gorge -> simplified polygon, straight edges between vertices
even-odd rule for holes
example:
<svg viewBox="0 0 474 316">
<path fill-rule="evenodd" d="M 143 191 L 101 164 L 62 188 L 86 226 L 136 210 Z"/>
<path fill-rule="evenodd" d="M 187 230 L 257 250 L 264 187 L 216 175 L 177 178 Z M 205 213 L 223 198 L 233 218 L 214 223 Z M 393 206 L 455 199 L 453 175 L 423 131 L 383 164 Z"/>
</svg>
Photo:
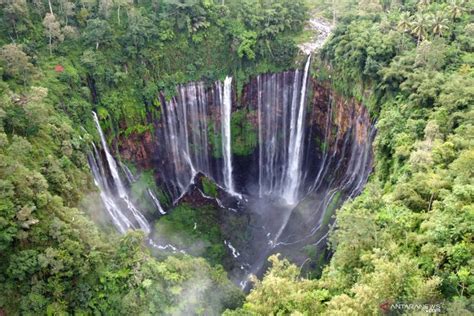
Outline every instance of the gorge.
<svg viewBox="0 0 474 316">
<path fill-rule="evenodd" d="M 149 216 L 151 221 L 172 211 L 185 197 L 193 205 L 193 198 L 186 197 L 194 188 L 200 177 L 206 177 L 216 184 L 219 194 L 209 198 L 199 189 L 202 197 L 216 200 L 225 223 L 226 213 L 243 218 L 245 223 L 223 232 L 225 244 L 235 263 L 226 265 L 232 278 L 245 287 L 248 275 L 261 273 L 267 257 L 272 253 L 282 253 L 301 265 L 312 251 L 324 255 L 325 247 L 323 242 L 327 236 L 335 209 L 347 199 L 355 197 L 364 187 L 372 167 L 372 142 L 375 131 L 366 109 L 362 104 L 341 97 L 310 76 L 311 57 L 308 57 L 303 69 L 271 74 L 264 74 L 250 79 L 240 92 L 235 90 L 230 77 L 207 86 L 204 82 L 194 82 L 176 87 L 176 95 L 169 100 L 162 94 L 158 95 L 162 111 L 159 119 L 149 119 L 154 131 L 115 140 L 121 160 L 137 165 L 139 170 L 152 170 L 160 194 L 162 201 L 148 187 L 149 197 L 157 208 Z M 122 217 L 129 218 L 135 225 L 128 223 L 126 227 L 151 231 L 142 222 L 143 218 L 123 192 L 116 165 L 102 141 L 103 155 L 94 150 L 89 160 L 104 203 L 118 229 L 123 231 Z M 118 198 L 127 202 L 128 212 L 124 212 L 112 202 Z M 107 198 L 107 182 L 118 192 L 111 198 Z M 106 157 L 106 163 L 96 163 L 101 155 Z M 99 165 L 109 165 L 105 173 Z M 103 133 L 97 124 L 101 140 Z M 154 243 L 163 242 L 155 237 Z M 157 236 L 159 231 L 150 235 Z"/>
</svg>

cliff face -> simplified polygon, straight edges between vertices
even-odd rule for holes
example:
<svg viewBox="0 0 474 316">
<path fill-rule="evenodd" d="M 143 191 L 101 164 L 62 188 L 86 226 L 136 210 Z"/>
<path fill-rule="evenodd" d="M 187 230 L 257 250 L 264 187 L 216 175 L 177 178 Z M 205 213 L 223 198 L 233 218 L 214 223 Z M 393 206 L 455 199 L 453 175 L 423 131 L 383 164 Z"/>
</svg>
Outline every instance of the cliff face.
<svg viewBox="0 0 474 316">
<path fill-rule="evenodd" d="M 125 160 L 131 161 L 138 166 L 143 169 L 152 169 L 156 167 L 160 160 L 155 156 L 157 148 L 156 138 L 152 132 L 148 131 L 141 134 L 133 133 L 127 137 L 121 136 L 118 143 L 119 145 L 120 157 Z"/>
<path fill-rule="evenodd" d="M 264 125 L 263 131 L 274 128 L 273 132 L 278 133 L 275 143 L 269 145 L 282 147 L 269 154 L 275 155 L 274 161 L 276 169 L 282 169 L 281 164 L 285 163 L 285 147 L 280 146 L 289 135 L 280 135 L 285 125 L 285 117 L 292 113 L 280 113 L 291 106 L 283 101 L 291 98 L 295 78 L 294 71 L 280 74 L 269 74 L 256 77 L 244 86 L 240 100 L 236 100 L 234 92 L 232 100 L 232 125 L 233 173 L 238 191 L 248 194 L 258 182 L 261 158 L 265 154 L 259 147 L 259 141 L 265 141 L 259 133 L 259 124 Z M 351 99 L 347 99 L 334 93 L 327 87 L 313 79 L 308 84 L 304 130 L 304 149 L 303 161 L 304 177 L 302 186 L 307 192 L 311 182 L 315 181 L 322 166 L 325 157 L 339 158 L 339 169 L 343 169 L 356 149 L 351 147 L 364 147 L 371 142 L 371 123 L 367 111 L 363 105 Z M 181 88 L 181 95 L 175 103 L 162 99 L 162 105 L 176 108 L 183 98 L 188 104 L 187 111 L 192 111 L 190 104 L 202 108 L 191 118 L 205 121 L 206 125 L 187 122 L 189 138 L 196 137 L 188 147 L 194 147 L 196 157 L 207 160 L 201 163 L 208 170 L 195 170 L 206 172 L 218 183 L 222 181 L 221 168 L 222 170 L 221 139 L 221 113 L 219 109 L 219 87 L 198 85 L 192 86 L 188 85 Z M 172 171 L 173 165 L 168 154 L 170 150 L 164 125 L 171 115 L 165 112 L 159 121 L 149 121 L 154 127 L 154 131 L 120 137 L 117 141 L 121 158 L 134 162 L 139 168 L 155 170 L 157 182 L 172 191 L 176 184 L 166 180 L 177 176 Z M 262 106 L 264 111 L 272 111 L 271 121 L 261 120 Z M 268 102 L 269 110 L 265 109 L 261 102 Z M 186 173 L 186 166 L 178 166 Z M 196 134 L 205 131 L 205 137 Z M 187 117 L 177 117 L 180 122 Z M 239 146 L 246 149 L 238 152 Z M 189 103 L 191 98 L 199 99 Z M 207 140 L 204 146 L 201 141 Z M 268 100 L 261 100 L 266 96 Z M 192 156 L 185 159 L 194 159 Z"/>
</svg>

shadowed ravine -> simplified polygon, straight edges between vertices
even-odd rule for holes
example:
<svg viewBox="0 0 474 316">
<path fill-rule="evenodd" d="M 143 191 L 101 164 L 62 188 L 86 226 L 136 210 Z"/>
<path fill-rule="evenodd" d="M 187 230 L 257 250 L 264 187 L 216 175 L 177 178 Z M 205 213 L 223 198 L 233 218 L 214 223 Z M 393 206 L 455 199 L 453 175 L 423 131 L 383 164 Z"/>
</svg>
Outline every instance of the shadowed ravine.
<svg viewBox="0 0 474 316">
<path fill-rule="evenodd" d="M 298 263 L 303 265 L 311 249 L 318 252 L 324 249 L 332 214 L 344 201 L 359 194 L 366 182 L 372 166 L 372 143 L 374 132 L 367 110 L 360 103 L 342 98 L 310 77 L 309 58 L 304 69 L 274 74 L 266 74 L 253 78 L 238 95 L 230 78 L 207 87 L 202 81 L 179 86 L 175 97 L 170 100 L 161 95 L 162 114 L 160 119 L 150 121 L 156 131 L 120 139 L 118 143 L 121 158 L 132 162 L 140 168 L 153 169 L 157 184 L 168 194 L 175 205 L 192 189 L 196 174 L 200 173 L 211 179 L 229 194 L 224 201 L 218 201 L 224 212 L 236 212 L 245 218 L 246 224 L 242 231 L 227 231 L 225 242 L 236 263 L 229 267 L 231 277 L 245 287 L 248 274 L 260 274 L 269 255 L 278 251 Z M 129 197 L 118 188 L 109 188 L 116 183 L 117 163 L 110 161 L 107 149 L 104 156 L 96 151 L 90 156 L 90 163 L 107 209 L 118 229 L 123 232 L 127 228 L 143 228 L 137 207 L 128 205 L 122 213 L 114 202 L 117 198 L 129 202 Z M 166 216 L 165 212 L 172 211 L 172 205 L 161 205 L 153 192 L 149 191 L 150 198 L 156 207 L 157 216 Z M 125 168 L 122 176 L 132 177 Z M 309 265 L 317 265 L 313 260 Z"/>
</svg>

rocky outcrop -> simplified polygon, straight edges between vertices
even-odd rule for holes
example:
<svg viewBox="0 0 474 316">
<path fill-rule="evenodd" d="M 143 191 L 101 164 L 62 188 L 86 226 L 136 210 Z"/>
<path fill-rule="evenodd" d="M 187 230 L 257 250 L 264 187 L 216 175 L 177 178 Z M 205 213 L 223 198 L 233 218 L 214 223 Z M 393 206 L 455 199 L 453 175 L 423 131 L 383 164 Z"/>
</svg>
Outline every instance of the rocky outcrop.
<svg viewBox="0 0 474 316">
<path fill-rule="evenodd" d="M 310 54 L 320 49 L 324 44 L 327 39 L 331 33 L 333 26 L 327 21 L 320 18 L 313 17 L 309 21 L 304 29 L 312 31 L 313 35 L 309 41 L 302 43 L 298 45 L 299 49 L 306 55 Z"/>
</svg>

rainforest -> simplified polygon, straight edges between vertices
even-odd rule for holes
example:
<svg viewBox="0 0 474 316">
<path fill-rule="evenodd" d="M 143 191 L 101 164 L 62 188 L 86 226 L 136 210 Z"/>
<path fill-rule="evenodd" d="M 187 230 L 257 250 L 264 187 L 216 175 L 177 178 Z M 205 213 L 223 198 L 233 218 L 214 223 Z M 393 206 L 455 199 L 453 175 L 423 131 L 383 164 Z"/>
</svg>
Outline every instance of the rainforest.
<svg viewBox="0 0 474 316">
<path fill-rule="evenodd" d="M 472 315 L 474 287 L 474 35 L 473 2 L 461 0 L 5 0 L 0 3 L 0 315 L 330 315 Z"/>
</svg>

